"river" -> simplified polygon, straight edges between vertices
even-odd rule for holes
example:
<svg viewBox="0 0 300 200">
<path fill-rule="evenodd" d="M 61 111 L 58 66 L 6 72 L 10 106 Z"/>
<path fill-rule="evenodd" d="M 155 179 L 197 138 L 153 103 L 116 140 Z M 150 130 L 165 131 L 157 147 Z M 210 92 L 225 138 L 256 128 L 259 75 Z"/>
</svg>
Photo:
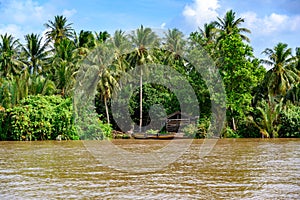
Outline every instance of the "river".
<svg viewBox="0 0 300 200">
<path fill-rule="evenodd" d="M 134 171 L 139 168 L 149 164 L 147 157 L 141 158 L 137 161 L 128 160 L 128 170 L 107 164 L 98 157 L 96 152 L 91 149 L 88 143 L 81 141 L 45 141 L 23 142 L 0 142 L 0 199 L 130 199 L 271 199 L 300 199 L 300 139 L 221 139 L 216 141 L 205 155 L 201 156 L 201 148 L 204 144 L 205 140 L 193 140 L 187 149 L 177 148 L 167 153 L 179 156 L 167 165 L 153 171 Z M 125 151 L 134 155 L 153 152 L 169 145 L 170 141 L 154 140 L 115 140 L 110 143 Z M 95 141 L 94 145 L 102 146 L 103 141 Z M 122 161 L 126 156 L 116 158 Z"/>
</svg>

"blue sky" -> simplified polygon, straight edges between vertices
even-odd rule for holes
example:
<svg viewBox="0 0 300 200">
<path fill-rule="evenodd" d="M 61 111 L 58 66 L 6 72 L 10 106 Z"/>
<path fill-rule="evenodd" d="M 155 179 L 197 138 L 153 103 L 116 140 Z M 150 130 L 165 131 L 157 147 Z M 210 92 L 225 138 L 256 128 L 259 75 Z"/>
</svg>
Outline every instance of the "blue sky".
<svg viewBox="0 0 300 200">
<path fill-rule="evenodd" d="M 141 24 L 153 28 L 161 28 L 166 29 L 175 27 L 187 34 L 202 26 L 206 22 L 214 21 L 218 17 L 222 17 L 227 10 L 232 9 L 237 13 L 237 16 L 245 18 L 244 26 L 253 32 L 249 36 L 256 56 L 263 57 L 260 53 L 267 47 L 271 48 L 279 42 L 288 43 L 290 47 L 294 48 L 300 45 L 300 0 L 246 0 L 242 1 L 238 0 L 126 0 L 35 0 L 0 0 L 0 34 L 9 33 L 22 40 L 25 34 L 34 33 L 44 34 L 45 30 L 43 24 L 49 20 L 53 20 L 55 15 L 65 15 L 76 31 L 85 30 L 98 31 L 102 31 L 106 30 L 111 33 L 118 29 L 129 31 L 138 28 Z"/>
</svg>

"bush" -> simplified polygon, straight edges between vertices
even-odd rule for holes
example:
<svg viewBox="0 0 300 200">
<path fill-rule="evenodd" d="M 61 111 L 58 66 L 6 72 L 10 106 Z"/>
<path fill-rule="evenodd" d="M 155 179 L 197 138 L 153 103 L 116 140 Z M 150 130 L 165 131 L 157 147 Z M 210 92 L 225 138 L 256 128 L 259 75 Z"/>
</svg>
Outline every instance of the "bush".
<svg viewBox="0 0 300 200">
<path fill-rule="evenodd" d="M 196 133 L 197 133 L 197 126 L 193 124 L 188 124 L 190 125 L 185 126 L 182 130 L 184 134 L 184 136 L 191 138 L 194 138 Z"/>
<path fill-rule="evenodd" d="M 292 105 L 288 105 L 288 108 L 284 111 L 281 113 L 280 122 L 281 126 L 279 130 L 279 137 L 291 137 L 300 138 L 300 107 L 298 106 Z"/>
<path fill-rule="evenodd" d="M 55 140 L 59 134 L 64 139 L 79 139 L 74 126 L 72 103 L 72 99 L 65 99 L 59 96 L 42 96 L 38 95 L 36 96 L 30 96 L 20 101 L 19 105 L 15 106 L 11 109 L 7 109 L 8 123 L 1 127 L 4 128 L 8 125 L 8 129 L 7 134 L 5 139 L 14 140 Z"/>
<path fill-rule="evenodd" d="M 222 134 L 224 138 L 240 138 L 239 134 L 235 131 L 229 127 L 227 125 L 226 129 L 225 129 L 223 134 Z"/>
</svg>

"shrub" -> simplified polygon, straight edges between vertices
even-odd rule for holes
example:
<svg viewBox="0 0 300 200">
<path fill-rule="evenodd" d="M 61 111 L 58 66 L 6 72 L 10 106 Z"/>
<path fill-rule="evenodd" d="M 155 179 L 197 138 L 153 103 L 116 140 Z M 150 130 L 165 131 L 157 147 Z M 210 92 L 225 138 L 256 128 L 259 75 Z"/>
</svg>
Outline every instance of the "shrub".
<svg viewBox="0 0 300 200">
<path fill-rule="evenodd" d="M 300 138 L 300 107 L 298 106 L 292 105 L 288 105 L 287 109 L 281 113 L 280 122 L 281 125 L 279 131 L 279 137 L 293 137 Z"/>
<path fill-rule="evenodd" d="M 72 105 L 72 99 L 65 99 L 59 96 L 42 96 L 38 95 L 36 96 L 30 96 L 20 101 L 20 103 L 12 108 L 7 110 L 7 115 L 10 121 L 5 126 L 9 126 L 9 130 L 7 133 L 7 139 L 14 140 L 54 140 L 59 135 L 65 139 L 78 139 L 74 124 Z"/>
</svg>

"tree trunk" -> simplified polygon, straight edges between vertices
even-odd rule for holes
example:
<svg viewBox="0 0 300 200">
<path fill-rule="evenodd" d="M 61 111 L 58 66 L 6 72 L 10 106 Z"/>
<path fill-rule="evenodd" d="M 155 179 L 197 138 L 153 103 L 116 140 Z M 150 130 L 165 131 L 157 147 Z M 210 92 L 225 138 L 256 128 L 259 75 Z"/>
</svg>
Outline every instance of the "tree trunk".
<svg viewBox="0 0 300 200">
<path fill-rule="evenodd" d="M 104 98 L 104 102 L 106 111 L 107 123 L 108 124 L 110 124 L 109 113 L 108 109 L 107 100 L 105 96 Z"/>
<path fill-rule="evenodd" d="M 142 78 L 143 72 L 142 73 L 142 69 L 141 67 L 140 76 L 140 117 L 139 130 L 141 133 L 142 129 L 142 87 L 143 83 L 142 80 L 143 82 Z"/>
<path fill-rule="evenodd" d="M 236 131 L 236 126 L 234 117 L 232 117 L 233 130 Z"/>
</svg>

